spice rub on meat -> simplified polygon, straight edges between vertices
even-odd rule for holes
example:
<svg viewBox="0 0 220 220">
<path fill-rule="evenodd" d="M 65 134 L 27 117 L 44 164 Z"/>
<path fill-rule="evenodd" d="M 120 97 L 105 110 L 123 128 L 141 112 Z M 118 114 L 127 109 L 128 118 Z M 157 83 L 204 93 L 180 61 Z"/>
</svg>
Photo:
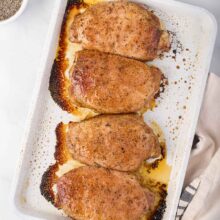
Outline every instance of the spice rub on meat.
<svg viewBox="0 0 220 220">
<path fill-rule="evenodd" d="M 79 220 L 96 220 L 100 219 L 105 220 L 114 220 L 118 219 L 123 220 L 139 220 L 151 207 L 154 202 L 154 194 L 146 188 L 142 188 L 134 176 L 129 175 L 125 173 L 99 168 L 84 166 L 70 171 L 60 178 L 57 183 L 57 203 L 58 207 L 62 208 L 69 217 Z"/>
<path fill-rule="evenodd" d="M 149 66 L 141 62 L 116 55 L 112 55 L 95 51 L 84 50 L 77 52 L 75 62 L 70 73 L 70 77 L 71 83 L 69 91 L 69 95 L 71 102 L 76 104 L 77 106 L 89 108 L 100 113 L 125 113 L 136 112 L 150 105 L 155 95 L 159 90 L 161 81 L 162 73 L 157 67 Z"/>
<path fill-rule="evenodd" d="M 97 165 L 121 171 L 134 171 L 139 168 L 139 167 L 144 160 L 151 158 L 159 157 L 161 155 L 161 151 L 158 139 L 151 129 L 144 121 L 142 117 L 136 114 L 127 114 L 123 115 L 103 115 L 77 123 L 73 122 L 69 123 L 66 135 L 67 146 L 73 158 L 74 159 L 79 161 L 88 165 Z"/>
<path fill-rule="evenodd" d="M 70 31 L 70 40 L 73 42 L 82 44 L 83 48 L 97 50 L 104 52 L 110 53 L 145 61 L 152 60 L 157 57 L 158 54 L 163 51 L 168 51 L 170 47 L 169 34 L 161 28 L 161 24 L 159 18 L 150 11 L 141 5 L 136 3 L 124 1 L 111 1 L 109 2 L 102 2 L 90 7 L 83 13 L 78 15 L 73 21 Z"/>
</svg>

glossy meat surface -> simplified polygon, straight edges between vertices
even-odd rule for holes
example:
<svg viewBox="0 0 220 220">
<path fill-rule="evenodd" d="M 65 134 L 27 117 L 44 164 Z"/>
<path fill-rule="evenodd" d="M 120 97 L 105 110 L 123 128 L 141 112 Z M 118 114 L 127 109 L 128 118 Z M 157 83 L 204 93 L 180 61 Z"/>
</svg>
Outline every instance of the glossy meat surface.
<svg viewBox="0 0 220 220">
<path fill-rule="evenodd" d="M 157 136 L 153 132 L 151 128 L 145 123 L 141 116 L 134 114 L 128 114 L 126 115 L 106 115 L 98 116 L 94 118 L 77 123 L 70 123 L 68 127 L 67 138 L 67 144 L 73 158 L 88 165 L 96 165 L 121 171 L 133 171 L 137 169 L 144 160 L 151 158 L 160 156 L 161 151 Z"/>
<path fill-rule="evenodd" d="M 141 62 L 115 55 L 112 55 L 95 51 L 84 50 L 77 53 L 75 64 L 73 66 L 70 74 L 71 82 L 70 95 L 72 102 L 80 106 L 89 108 L 101 113 L 123 113 L 136 112 L 149 105 L 150 102 L 154 99 L 154 95 L 159 91 L 162 74 L 158 68 L 148 66 Z"/>
<path fill-rule="evenodd" d="M 77 16 L 73 21 L 70 32 L 70 40 L 73 42 L 77 42 L 82 44 L 83 48 L 88 49 L 92 49 L 123 56 L 141 60 L 152 60 L 157 57 L 159 51 L 165 51 L 169 49 L 169 36 L 166 31 L 161 30 L 160 20 L 151 12 L 139 4 L 123 1 L 113 1 L 111 2 L 102 2 L 88 8 L 84 13 Z"/>
<path fill-rule="evenodd" d="M 65 174 L 57 181 L 57 201 L 60 208 L 62 208 L 67 215 L 77 220 L 140 220 L 140 217 L 143 216 L 153 203 L 154 201 L 154 194 L 147 189 L 142 188 L 136 179 L 132 176 L 121 172 L 108 170 L 103 168 L 97 168 L 84 166 L 73 170 Z"/>
</svg>

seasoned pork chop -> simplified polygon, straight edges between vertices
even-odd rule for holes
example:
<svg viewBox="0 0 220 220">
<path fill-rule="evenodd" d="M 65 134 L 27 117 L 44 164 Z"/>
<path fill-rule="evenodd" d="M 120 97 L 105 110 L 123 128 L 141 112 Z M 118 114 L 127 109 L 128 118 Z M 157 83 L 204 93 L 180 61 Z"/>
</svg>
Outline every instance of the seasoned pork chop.
<svg viewBox="0 0 220 220">
<path fill-rule="evenodd" d="M 145 159 L 153 158 L 160 156 L 161 152 L 157 136 L 153 132 L 149 126 L 143 121 L 142 117 L 136 114 L 129 114 L 125 115 L 106 115 L 98 116 L 94 118 L 77 123 L 70 123 L 68 127 L 68 131 L 66 135 L 67 139 L 67 146 L 73 158 L 83 163 L 90 165 L 99 165 L 108 168 L 115 169 L 121 171 L 133 171 L 137 169 Z"/>
<path fill-rule="evenodd" d="M 149 105 L 149 103 L 153 100 L 154 95 L 159 91 L 162 73 L 158 68 L 148 66 L 141 62 L 116 55 L 112 55 L 95 51 L 84 50 L 77 53 L 76 60 L 73 66 L 70 74 L 71 82 L 70 95 L 72 102 L 80 106 L 89 108 L 101 113 L 121 113 L 136 112 Z"/>
<path fill-rule="evenodd" d="M 138 4 L 124 1 L 113 1 L 111 2 L 102 2 L 88 8 L 84 13 L 77 16 L 73 22 L 70 31 L 70 40 L 73 42 L 77 42 L 82 44 L 83 48 L 88 49 L 92 49 L 114 54 L 116 54 L 140 60 L 152 60 L 157 57 L 159 51 L 163 51 L 168 50 L 170 46 L 168 33 L 162 30 L 159 19 L 150 11 Z"/>
<path fill-rule="evenodd" d="M 154 194 L 148 190 L 141 187 L 137 180 L 132 176 L 122 172 L 108 170 L 103 168 L 97 168 L 84 166 L 73 170 L 65 174 L 57 181 L 57 202 L 59 207 L 62 208 L 67 215 L 77 220 L 140 220 L 140 217 L 146 213 L 154 202 Z"/>
</svg>

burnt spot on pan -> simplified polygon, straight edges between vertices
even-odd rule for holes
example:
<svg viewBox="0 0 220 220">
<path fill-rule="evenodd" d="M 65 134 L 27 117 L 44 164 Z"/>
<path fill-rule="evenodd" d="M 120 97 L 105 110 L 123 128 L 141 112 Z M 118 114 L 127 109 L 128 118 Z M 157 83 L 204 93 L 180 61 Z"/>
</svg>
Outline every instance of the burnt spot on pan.
<svg viewBox="0 0 220 220">
<path fill-rule="evenodd" d="M 62 69 L 61 62 L 55 60 L 53 65 L 52 67 L 51 74 L 49 82 L 49 89 L 52 97 L 55 102 L 64 110 L 70 112 L 73 110 L 65 94 L 66 90 L 65 85 L 65 79 L 62 73 L 61 72 Z"/>
<path fill-rule="evenodd" d="M 44 196 L 46 200 L 52 203 L 55 207 L 59 208 L 57 204 L 56 203 L 56 196 L 53 188 L 56 184 L 58 177 L 56 173 L 59 171 L 60 167 L 61 166 L 67 162 L 69 158 L 70 158 L 69 153 L 66 147 L 66 141 L 65 134 L 67 127 L 68 126 L 63 123 L 59 123 L 56 129 L 56 136 L 57 142 L 56 144 L 54 156 L 56 161 L 54 165 L 52 165 L 47 169 L 43 175 L 41 180 L 40 189 L 42 196 Z"/>
<path fill-rule="evenodd" d="M 166 188 L 167 186 L 163 184 L 163 185 L 160 186 L 160 196 L 161 198 L 156 209 L 155 208 L 155 212 L 152 213 L 151 219 L 154 220 L 162 220 L 164 214 L 166 209 L 166 202 L 167 192 Z"/>
<path fill-rule="evenodd" d="M 73 6 L 77 6 L 75 7 L 80 8 L 82 4 L 84 4 L 82 0 L 68 0 L 67 6 L 67 10 L 73 7 Z"/>
<path fill-rule="evenodd" d="M 160 97 L 161 94 L 165 92 L 165 90 L 169 83 L 168 82 L 168 78 L 163 74 L 161 78 L 160 88 L 158 92 L 155 94 L 154 99 L 158 99 L 156 98 Z"/>
<path fill-rule="evenodd" d="M 56 173 L 59 169 L 59 165 L 61 165 L 66 161 L 67 157 L 65 153 L 66 151 L 64 150 L 65 142 L 64 135 L 65 127 L 63 123 L 61 123 L 57 126 L 56 131 L 56 135 L 57 139 L 56 150 L 54 155 L 56 160 L 55 164 L 50 166 L 45 172 L 42 177 L 40 186 L 40 190 L 43 197 L 44 196 L 46 200 L 50 202 L 55 206 L 56 206 L 56 197 L 53 188 L 54 184 L 55 185 L 58 178 L 56 174 Z"/>
<path fill-rule="evenodd" d="M 150 192 L 153 192 L 155 196 L 155 200 L 154 203 L 149 211 L 146 213 L 145 218 L 147 220 L 162 220 L 164 214 L 166 210 L 166 205 L 167 189 L 167 185 L 159 182 L 151 181 L 147 180 L 149 181 L 144 180 L 139 177 L 139 181 L 140 181 L 142 186 L 145 187 L 146 187 L 152 191 Z"/>
<path fill-rule="evenodd" d="M 63 122 L 59 123 L 56 129 L 57 144 L 56 144 L 54 156 L 55 160 L 61 165 L 68 161 L 69 155 L 68 151 L 66 147 L 66 137 L 65 132 L 66 134 L 67 124 L 66 126 Z"/>
<path fill-rule="evenodd" d="M 69 97 L 69 85 L 70 81 L 65 75 L 65 73 L 69 65 L 68 61 L 65 56 L 66 55 L 67 47 L 68 47 L 66 39 L 68 38 L 68 33 L 67 24 L 70 18 L 69 17 L 70 11 L 75 9 L 79 15 L 81 7 L 82 8 L 86 8 L 87 6 L 83 1 L 75 0 L 70 0 L 67 5 L 63 20 L 61 27 L 60 37 L 59 41 L 59 45 L 57 50 L 57 54 L 52 67 L 51 72 L 49 83 L 49 90 L 52 97 L 55 102 L 64 110 L 70 113 L 78 113 L 78 108 L 73 104 L 72 103 Z"/>
<path fill-rule="evenodd" d="M 53 190 L 53 186 L 55 183 L 57 179 L 56 175 L 55 174 L 58 169 L 58 164 L 53 164 L 55 165 L 51 165 L 43 175 L 41 180 L 40 189 L 41 194 L 46 200 L 50 202 L 54 205 L 55 205 L 55 195 Z"/>
<path fill-rule="evenodd" d="M 184 47 L 180 40 L 177 39 L 176 33 L 172 31 L 168 31 L 170 36 L 172 49 L 171 51 L 172 52 L 166 55 L 167 58 L 171 58 L 175 61 L 177 61 L 177 57 L 179 53 L 180 54 L 184 51 Z"/>
</svg>

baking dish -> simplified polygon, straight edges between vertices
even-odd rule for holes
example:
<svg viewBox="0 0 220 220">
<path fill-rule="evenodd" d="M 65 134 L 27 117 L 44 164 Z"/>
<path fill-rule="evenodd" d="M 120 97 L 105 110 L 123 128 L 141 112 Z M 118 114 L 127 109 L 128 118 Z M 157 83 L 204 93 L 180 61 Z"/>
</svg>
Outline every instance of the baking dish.
<svg viewBox="0 0 220 220">
<path fill-rule="evenodd" d="M 159 67 L 168 79 L 169 84 L 161 95 L 157 101 L 157 107 L 151 111 L 147 111 L 144 115 L 144 120 L 150 124 L 157 123 L 162 129 L 164 133 L 168 150 L 168 162 L 172 169 L 171 175 L 168 187 L 167 207 L 163 220 L 174 219 L 177 206 L 187 165 L 192 142 L 195 130 L 207 78 L 214 45 L 217 29 L 216 22 L 213 16 L 207 11 L 201 8 L 170 0 L 165 1 L 161 0 L 139 0 L 138 2 L 148 5 L 160 17 L 170 33 L 172 40 L 172 47 L 169 53 L 165 53 L 163 57 L 155 60 L 152 63 Z M 56 52 L 56 48 L 58 44 L 60 29 L 67 1 L 60 0 L 56 0 L 54 4 L 54 9 L 51 21 L 48 37 L 46 41 L 38 78 L 34 92 L 33 99 L 22 146 L 17 175 L 15 178 L 13 194 L 15 207 L 21 212 L 30 215 L 47 219 L 66 219 L 60 211 L 57 210 L 41 196 L 39 187 L 42 175 L 49 165 L 54 163 L 53 155 L 56 141 L 55 132 L 55 128 L 60 121 L 67 122 L 71 120 L 76 121 L 79 119 L 61 110 L 53 101 L 48 90 L 48 83 L 51 69 Z"/>
</svg>

